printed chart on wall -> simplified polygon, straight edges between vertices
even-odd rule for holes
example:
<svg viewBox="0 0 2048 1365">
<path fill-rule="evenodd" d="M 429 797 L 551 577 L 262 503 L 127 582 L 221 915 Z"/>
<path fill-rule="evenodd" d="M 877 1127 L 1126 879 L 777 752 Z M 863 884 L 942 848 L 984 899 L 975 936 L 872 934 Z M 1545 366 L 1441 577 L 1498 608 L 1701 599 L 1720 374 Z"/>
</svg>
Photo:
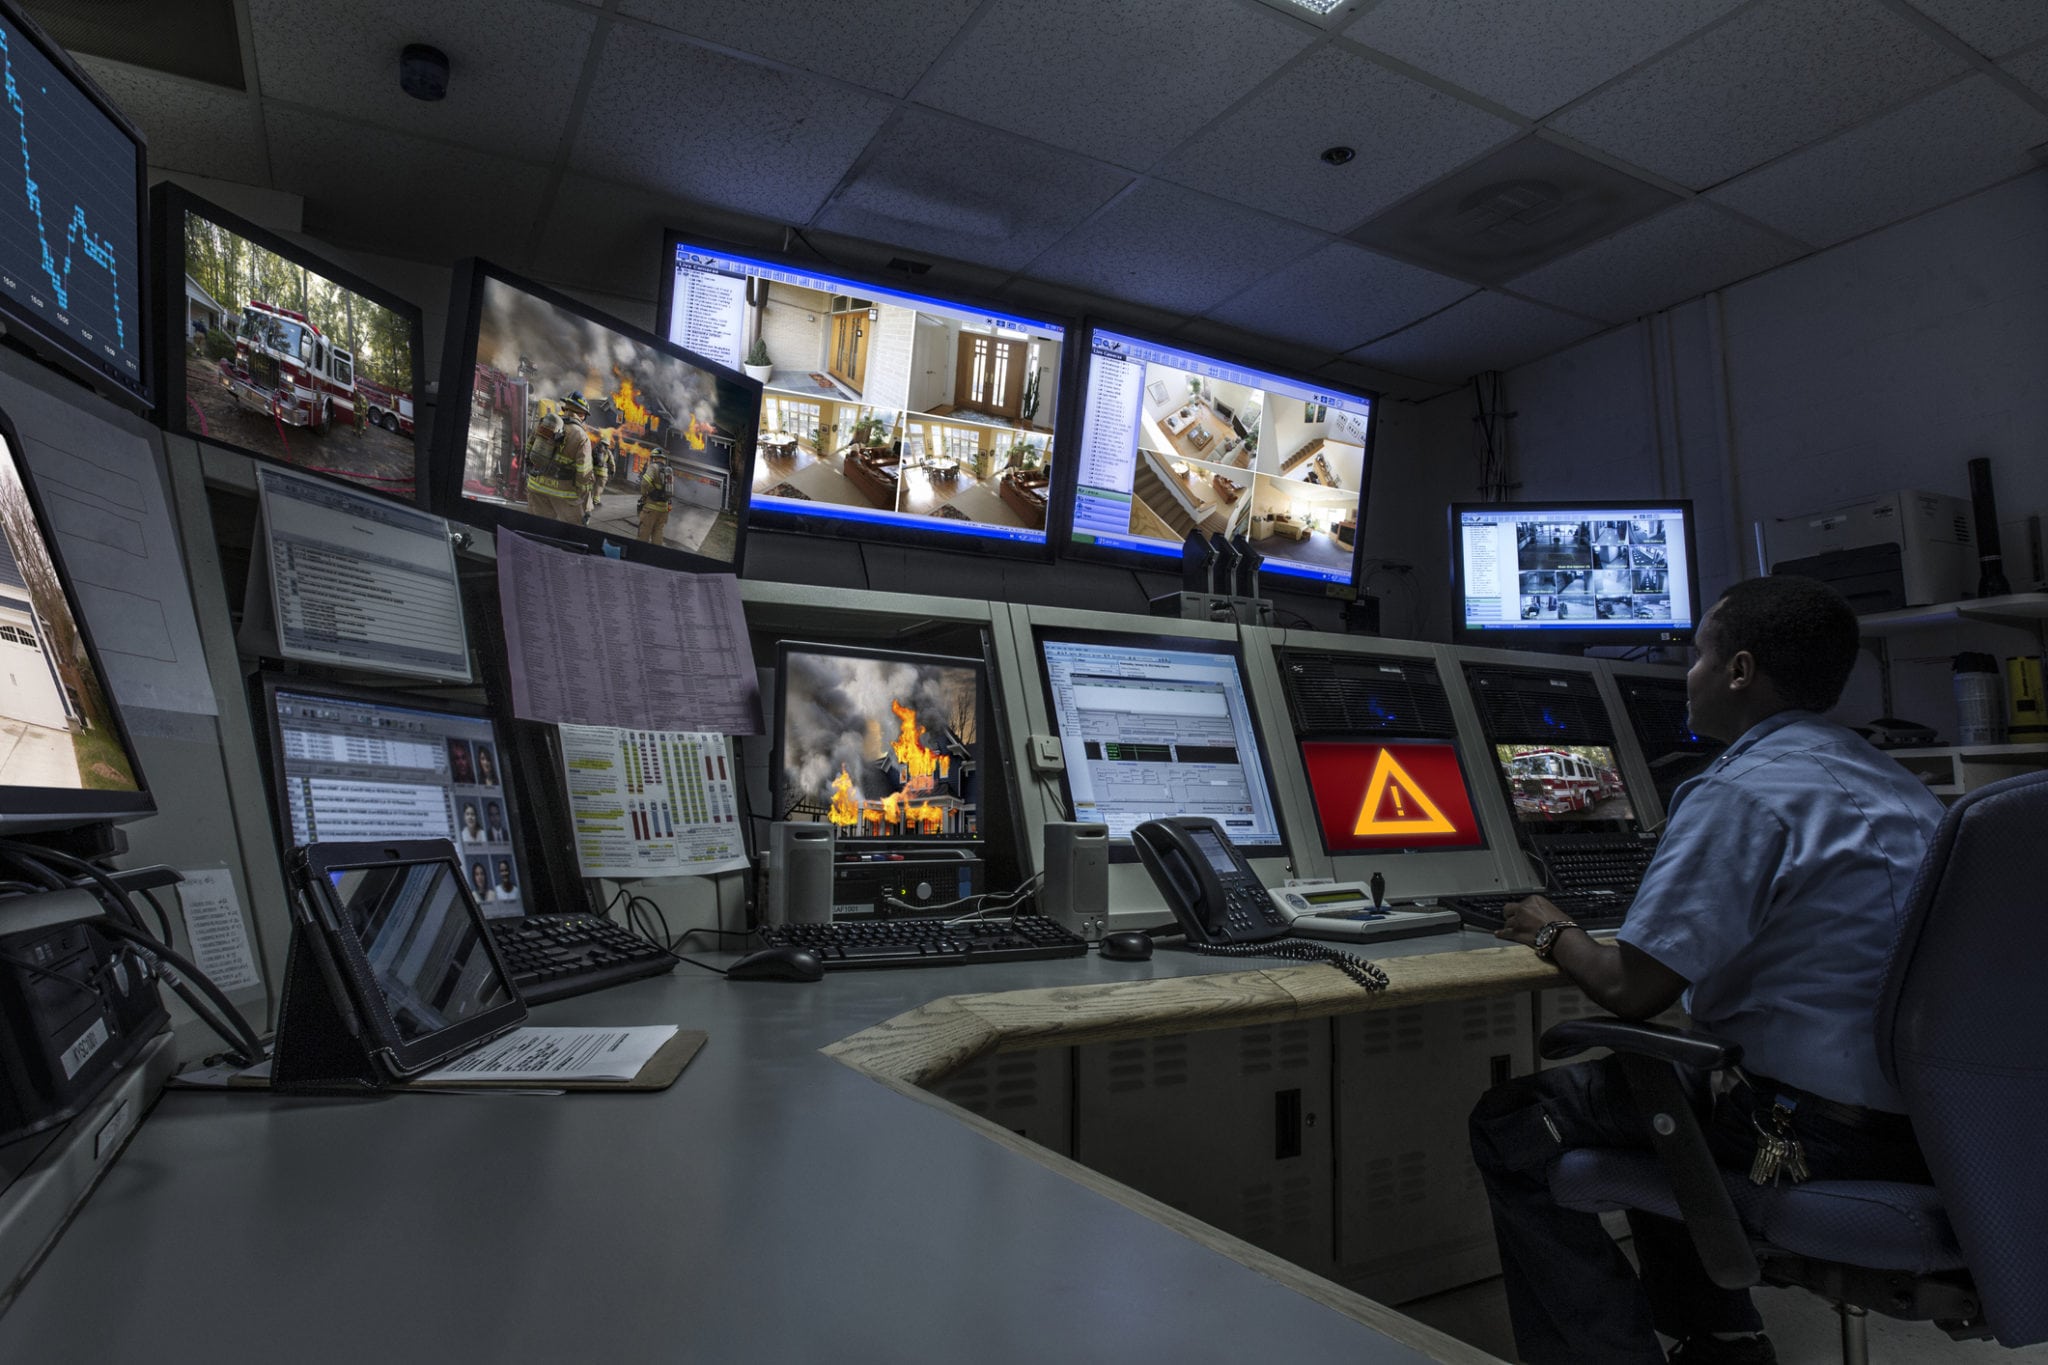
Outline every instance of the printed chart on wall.
<svg viewBox="0 0 2048 1365">
<path fill-rule="evenodd" d="M 564 725 L 559 730 L 576 850 L 585 877 L 639 877 L 707 874 L 746 869 L 748 865 L 742 835 L 732 758 L 726 737 L 719 734 Z"/>
</svg>

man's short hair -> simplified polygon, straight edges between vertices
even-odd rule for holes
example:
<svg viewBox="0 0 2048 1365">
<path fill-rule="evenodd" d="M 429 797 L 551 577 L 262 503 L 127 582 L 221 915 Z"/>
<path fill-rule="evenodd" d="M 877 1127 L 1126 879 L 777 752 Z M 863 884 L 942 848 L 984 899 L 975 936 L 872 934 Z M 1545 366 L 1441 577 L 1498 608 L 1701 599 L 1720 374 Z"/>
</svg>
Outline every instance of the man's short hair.
<svg viewBox="0 0 2048 1365">
<path fill-rule="evenodd" d="M 1711 643 L 1724 658 L 1747 650 L 1761 672 L 1793 707 L 1823 713 L 1836 705 L 1858 657 L 1860 630 L 1854 610 L 1836 590 L 1820 580 L 1796 575 L 1775 575 L 1742 581 L 1728 588 L 1715 603 Z"/>
</svg>

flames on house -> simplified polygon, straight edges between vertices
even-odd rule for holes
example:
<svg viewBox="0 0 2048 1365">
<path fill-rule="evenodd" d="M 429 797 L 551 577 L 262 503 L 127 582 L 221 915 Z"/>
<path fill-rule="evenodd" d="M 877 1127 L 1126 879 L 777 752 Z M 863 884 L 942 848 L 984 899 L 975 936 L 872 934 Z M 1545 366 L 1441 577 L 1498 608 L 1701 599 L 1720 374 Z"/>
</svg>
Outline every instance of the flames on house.
<svg viewBox="0 0 2048 1365">
<path fill-rule="evenodd" d="M 974 678 L 969 671 L 835 656 L 792 654 L 784 719 L 786 818 L 809 818 L 832 824 L 847 838 L 967 836 L 977 833 L 978 813 L 967 784 L 974 744 Z"/>
</svg>

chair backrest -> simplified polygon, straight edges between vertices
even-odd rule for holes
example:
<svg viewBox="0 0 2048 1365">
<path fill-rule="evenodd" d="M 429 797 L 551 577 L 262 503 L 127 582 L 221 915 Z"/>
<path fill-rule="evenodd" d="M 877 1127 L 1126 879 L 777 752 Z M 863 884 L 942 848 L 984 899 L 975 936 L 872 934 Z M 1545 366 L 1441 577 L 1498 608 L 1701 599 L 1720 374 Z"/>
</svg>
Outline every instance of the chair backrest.
<svg viewBox="0 0 2048 1365">
<path fill-rule="evenodd" d="M 1926 854 L 1887 973 L 1877 1015 L 1879 1058 L 1885 1074 L 1900 1089 L 1982 1301 L 1987 1324 L 2001 1343 L 2013 1347 L 2048 1340 L 2048 1089 L 2048 772 L 1998 782 L 1967 794 L 1947 813 Z"/>
</svg>

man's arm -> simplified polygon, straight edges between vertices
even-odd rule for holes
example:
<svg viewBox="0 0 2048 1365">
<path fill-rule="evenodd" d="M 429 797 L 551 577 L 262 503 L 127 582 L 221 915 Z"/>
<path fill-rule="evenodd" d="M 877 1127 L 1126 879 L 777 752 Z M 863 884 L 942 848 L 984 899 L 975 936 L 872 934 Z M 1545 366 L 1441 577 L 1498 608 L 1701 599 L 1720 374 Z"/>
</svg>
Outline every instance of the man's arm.
<svg viewBox="0 0 2048 1365">
<path fill-rule="evenodd" d="M 1689 984 L 1686 979 L 1631 944 L 1599 942 L 1582 930 L 1566 929 L 1554 941 L 1551 960 L 1600 1007 L 1624 1019 L 1647 1019 L 1663 1012 L 1676 1002 Z M 1568 917 L 1546 898 L 1538 895 L 1507 906 L 1504 925 L 1495 936 L 1530 945 L 1542 925 Z"/>
</svg>

